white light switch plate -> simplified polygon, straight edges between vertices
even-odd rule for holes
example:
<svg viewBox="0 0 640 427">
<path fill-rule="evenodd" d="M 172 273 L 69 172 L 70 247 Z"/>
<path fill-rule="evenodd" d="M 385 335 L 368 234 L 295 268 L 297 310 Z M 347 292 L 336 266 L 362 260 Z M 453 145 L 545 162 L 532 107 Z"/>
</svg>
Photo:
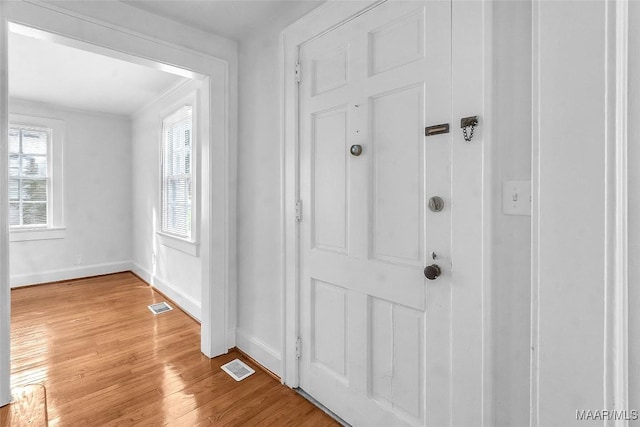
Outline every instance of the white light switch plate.
<svg viewBox="0 0 640 427">
<path fill-rule="evenodd" d="M 527 180 L 505 180 L 503 183 L 503 213 L 506 215 L 522 215 L 531 216 L 531 181 Z"/>
</svg>

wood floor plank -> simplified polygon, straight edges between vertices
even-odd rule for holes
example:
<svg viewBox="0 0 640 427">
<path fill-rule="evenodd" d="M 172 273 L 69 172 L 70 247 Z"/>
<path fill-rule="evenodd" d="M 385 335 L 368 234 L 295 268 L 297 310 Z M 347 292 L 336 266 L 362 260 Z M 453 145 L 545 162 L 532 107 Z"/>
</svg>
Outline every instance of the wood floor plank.
<svg viewBox="0 0 640 427">
<path fill-rule="evenodd" d="M 332 426 L 339 425 L 320 410 L 269 375 L 237 351 L 210 360 L 200 353 L 200 325 L 178 308 L 159 315 L 153 315 L 146 306 L 166 299 L 132 274 L 128 272 L 111 275 L 16 289 L 12 291 L 12 387 L 38 383 L 46 386 L 49 426 L 181 426 L 218 425 L 224 426 L 285 425 Z M 257 373 L 238 383 L 220 369 L 221 365 L 238 357 L 255 369 Z"/>
<path fill-rule="evenodd" d="M 46 391 L 43 385 L 27 385 L 25 386 L 12 389 L 13 400 L 10 404 L 0 408 L 0 426 L 5 427 L 22 427 L 26 426 L 35 427 L 46 427 L 48 422 L 47 417 Z"/>
</svg>

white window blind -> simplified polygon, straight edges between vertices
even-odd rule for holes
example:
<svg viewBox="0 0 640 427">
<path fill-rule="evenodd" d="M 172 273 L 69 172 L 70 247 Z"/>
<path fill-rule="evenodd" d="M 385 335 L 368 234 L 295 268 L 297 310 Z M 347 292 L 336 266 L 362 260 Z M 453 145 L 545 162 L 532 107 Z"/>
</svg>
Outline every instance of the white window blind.
<svg viewBox="0 0 640 427">
<path fill-rule="evenodd" d="M 192 106 L 185 106 L 163 120 L 163 148 L 162 171 L 162 231 L 182 238 L 191 239 L 192 235 L 192 112 Z"/>
<path fill-rule="evenodd" d="M 15 228 L 22 227 L 46 227 L 49 222 L 49 208 L 51 189 L 49 170 L 49 144 L 52 133 L 52 129 L 42 128 L 17 126 L 11 125 L 9 132 L 9 188 L 10 226 Z"/>
</svg>

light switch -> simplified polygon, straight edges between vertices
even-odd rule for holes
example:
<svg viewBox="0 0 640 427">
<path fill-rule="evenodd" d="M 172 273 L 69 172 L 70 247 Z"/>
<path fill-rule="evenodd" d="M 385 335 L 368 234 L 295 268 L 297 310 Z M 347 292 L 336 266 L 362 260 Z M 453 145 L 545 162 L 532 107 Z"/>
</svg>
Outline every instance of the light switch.
<svg viewBox="0 0 640 427">
<path fill-rule="evenodd" d="M 505 180 L 503 183 L 503 213 L 506 215 L 531 215 L 531 181 L 527 180 Z"/>
</svg>

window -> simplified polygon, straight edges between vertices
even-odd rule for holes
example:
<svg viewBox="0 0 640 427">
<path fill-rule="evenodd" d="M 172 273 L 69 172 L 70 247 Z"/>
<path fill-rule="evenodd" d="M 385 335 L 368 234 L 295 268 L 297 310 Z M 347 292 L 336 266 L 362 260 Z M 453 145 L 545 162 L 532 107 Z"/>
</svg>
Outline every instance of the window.
<svg viewBox="0 0 640 427">
<path fill-rule="evenodd" d="M 10 114 L 9 139 L 9 197 L 11 241 L 35 240 L 64 237 L 62 213 L 62 142 L 64 135 L 64 122 L 59 120 L 18 114 Z"/>
<path fill-rule="evenodd" d="M 9 181 L 10 227 L 25 227 L 34 226 L 46 227 L 49 223 L 48 206 L 51 194 L 48 161 L 49 141 L 51 140 L 52 130 L 48 128 L 43 128 L 16 126 L 9 129 Z"/>
<path fill-rule="evenodd" d="M 193 214 L 192 210 L 193 178 L 193 114 L 191 106 L 185 106 L 163 120 L 162 180 L 162 232 L 187 240 L 191 241 L 193 234 Z"/>
</svg>

